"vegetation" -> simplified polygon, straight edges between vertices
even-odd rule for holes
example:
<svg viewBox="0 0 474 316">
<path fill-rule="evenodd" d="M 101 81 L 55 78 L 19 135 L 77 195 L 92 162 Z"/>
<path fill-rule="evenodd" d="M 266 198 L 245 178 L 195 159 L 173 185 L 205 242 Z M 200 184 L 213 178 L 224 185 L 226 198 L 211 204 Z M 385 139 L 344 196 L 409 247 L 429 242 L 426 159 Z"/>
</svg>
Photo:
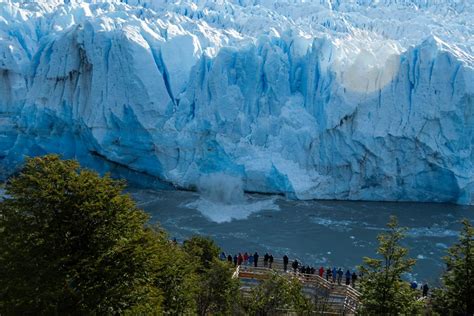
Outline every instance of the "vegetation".
<svg viewBox="0 0 474 316">
<path fill-rule="evenodd" d="M 360 312 L 363 315 L 413 315 L 419 313 L 421 306 L 417 300 L 416 293 L 410 288 L 409 284 L 401 279 L 403 274 L 410 271 L 416 260 L 407 258 L 408 250 L 400 245 L 400 241 L 404 238 L 404 229 L 399 227 L 397 219 L 392 216 L 387 226 L 389 231 L 378 236 L 379 246 L 377 253 L 383 258 L 364 258 L 364 265 L 360 267 L 363 276 L 361 283 L 360 290 L 362 294 L 361 302 L 362 306 Z"/>
<path fill-rule="evenodd" d="M 238 280 L 232 279 L 233 270 L 227 262 L 218 260 L 219 249 L 211 239 L 197 236 L 185 242 L 184 247 L 185 252 L 190 256 L 193 263 L 194 270 L 197 276 L 197 281 L 199 285 L 196 298 L 197 306 L 197 313 L 200 315 L 230 315 L 238 303 L 236 299 L 238 297 L 239 285 Z"/>
<path fill-rule="evenodd" d="M 0 205 L 0 314 L 149 314 L 167 313 L 172 314 L 195 314 L 202 280 L 191 259 L 181 247 L 169 242 L 165 233 L 158 228 L 147 227 L 148 216 L 138 209 L 129 196 L 122 194 L 124 184 L 107 176 L 101 177 L 94 172 L 80 168 L 76 161 L 62 160 L 57 156 L 52 155 L 39 158 L 28 158 L 22 172 L 6 184 L 6 196 Z M 221 278 L 227 281 L 223 286 L 228 286 L 230 275 L 220 273 Z M 226 293 L 226 289 L 214 283 L 214 290 Z"/>
<path fill-rule="evenodd" d="M 284 314 L 285 311 L 296 311 L 298 315 L 310 315 L 313 308 L 312 302 L 303 295 L 301 282 L 294 278 L 289 279 L 276 273 L 271 273 L 264 281 L 250 291 L 249 296 L 243 298 L 243 308 L 246 313 L 250 315 L 256 315 L 260 316 Z"/>
<path fill-rule="evenodd" d="M 447 268 L 442 277 L 443 287 L 434 291 L 433 306 L 434 311 L 442 315 L 474 315 L 474 228 L 467 218 L 462 221 L 463 227 L 460 235 L 459 242 L 452 246 L 448 251 L 448 255 L 444 258 Z"/>
</svg>

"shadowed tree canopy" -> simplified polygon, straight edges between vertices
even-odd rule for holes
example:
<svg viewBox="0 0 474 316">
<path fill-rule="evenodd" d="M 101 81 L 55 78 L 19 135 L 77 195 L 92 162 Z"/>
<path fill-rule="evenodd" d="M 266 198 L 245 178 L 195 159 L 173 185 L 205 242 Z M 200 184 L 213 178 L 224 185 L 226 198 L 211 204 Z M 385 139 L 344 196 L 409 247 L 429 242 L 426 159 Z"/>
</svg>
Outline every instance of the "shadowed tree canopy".
<svg viewBox="0 0 474 316">
<path fill-rule="evenodd" d="M 314 307 L 310 299 L 306 298 L 302 291 L 302 283 L 296 278 L 290 278 L 274 273 L 270 273 L 264 281 L 250 291 L 248 297 L 242 297 L 242 306 L 246 315 L 256 315 L 260 316 L 275 315 L 285 315 L 289 311 L 298 315 L 312 315 Z"/>
<path fill-rule="evenodd" d="M 467 218 L 462 221 L 463 227 L 458 242 L 448 249 L 448 254 L 444 259 L 447 268 L 442 277 L 443 287 L 434 291 L 434 310 L 441 315 L 474 315 L 474 228 Z"/>
<path fill-rule="evenodd" d="M 239 287 L 239 281 L 231 278 L 234 270 L 232 266 L 226 261 L 218 260 L 219 248 L 212 239 L 199 236 L 195 236 L 185 242 L 183 249 L 189 257 L 196 272 L 199 286 L 196 297 L 197 311 L 198 315 L 231 315 L 237 307 L 239 303 L 238 299 Z"/>
<path fill-rule="evenodd" d="M 6 194 L 0 206 L 0 314 L 107 314 L 130 313 L 159 313 L 163 310 L 185 313 L 194 310 L 192 277 L 188 277 L 185 254 L 179 247 L 171 244 L 161 230 L 147 228 L 147 215 L 137 208 L 133 200 L 123 193 L 124 183 L 82 168 L 74 160 L 61 160 L 56 154 L 43 157 L 28 158 L 22 171 L 5 185 Z"/>
</svg>

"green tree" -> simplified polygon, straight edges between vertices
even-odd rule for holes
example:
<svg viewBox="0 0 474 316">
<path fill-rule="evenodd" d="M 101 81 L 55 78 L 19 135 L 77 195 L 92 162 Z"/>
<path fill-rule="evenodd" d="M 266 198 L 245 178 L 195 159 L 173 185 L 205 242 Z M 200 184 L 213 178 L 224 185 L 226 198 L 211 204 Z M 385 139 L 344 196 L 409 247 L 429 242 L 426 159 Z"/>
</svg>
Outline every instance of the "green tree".
<svg viewBox="0 0 474 316">
<path fill-rule="evenodd" d="M 179 248 L 170 244 L 162 231 L 144 227 L 149 217 L 138 209 L 130 196 L 122 194 L 124 184 L 107 176 L 103 177 L 89 170 L 81 169 L 78 163 L 72 160 L 61 160 L 56 154 L 43 157 L 29 158 L 20 173 L 6 184 L 6 196 L 0 204 L 0 314 L 86 314 L 159 313 L 171 306 L 169 293 L 173 293 L 173 300 L 180 301 L 180 311 L 193 309 L 186 301 L 192 277 L 182 273 L 186 266 L 184 254 Z"/>
<path fill-rule="evenodd" d="M 377 252 L 382 258 L 364 258 L 364 265 L 360 267 L 363 277 L 360 284 L 361 298 L 361 308 L 359 312 L 363 315 L 397 315 L 402 314 L 411 315 L 419 313 L 421 307 L 417 300 L 416 292 L 411 289 L 409 284 L 401 279 L 402 275 L 410 271 L 416 260 L 407 258 L 408 250 L 400 245 L 400 241 L 405 237 L 404 233 L 405 229 L 399 227 L 396 217 L 392 216 L 387 224 L 388 232 L 380 234 L 377 238 L 379 242 L 379 247 Z"/>
<path fill-rule="evenodd" d="M 199 315 L 230 315 L 238 301 L 235 300 L 238 296 L 239 286 L 239 281 L 232 279 L 233 267 L 225 261 L 219 261 L 218 256 L 220 250 L 213 240 L 204 237 L 196 236 L 185 242 L 184 246 L 184 250 L 189 256 L 198 277 L 198 289 L 196 297 L 197 310 Z"/>
<path fill-rule="evenodd" d="M 260 316 L 284 314 L 289 311 L 295 312 L 299 315 L 310 315 L 313 308 L 312 302 L 303 295 L 301 282 L 296 278 L 289 278 L 282 276 L 275 272 L 273 272 L 256 287 L 251 290 L 248 297 L 243 298 L 243 307 L 246 313 Z"/>
<path fill-rule="evenodd" d="M 458 242 L 448 249 L 448 255 L 444 258 L 447 268 L 442 277 L 443 286 L 439 289 L 435 290 L 433 294 L 433 306 L 434 310 L 442 315 L 474 315 L 474 228 L 467 218 L 462 221 L 463 227 Z"/>
</svg>

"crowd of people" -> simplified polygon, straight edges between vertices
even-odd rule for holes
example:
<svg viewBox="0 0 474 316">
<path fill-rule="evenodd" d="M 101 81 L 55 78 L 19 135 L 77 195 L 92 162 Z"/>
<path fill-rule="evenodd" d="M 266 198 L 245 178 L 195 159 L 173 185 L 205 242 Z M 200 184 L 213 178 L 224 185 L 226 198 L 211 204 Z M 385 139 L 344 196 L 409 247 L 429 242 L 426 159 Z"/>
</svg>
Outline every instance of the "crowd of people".
<svg viewBox="0 0 474 316">
<path fill-rule="evenodd" d="M 337 283 L 338 285 L 342 285 L 344 280 L 347 286 L 351 286 L 355 288 L 356 282 L 362 275 L 361 273 L 357 274 L 355 270 L 351 272 L 348 268 L 345 272 L 342 268 L 330 267 L 326 268 L 322 266 L 318 268 L 310 266 L 303 265 L 296 259 L 291 262 L 291 271 L 295 273 L 319 275 L 319 277 L 326 279 L 328 282 Z M 260 256 L 257 251 L 254 254 L 245 252 L 232 255 L 226 255 L 223 251 L 220 255 L 220 259 L 224 261 L 226 260 L 235 266 L 240 266 L 242 265 L 247 266 L 262 267 Z M 268 268 L 272 268 L 274 261 L 274 255 L 267 253 L 263 257 L 263 267 Z M 288 255 L 283 255 L 283 270 L 287 273 L 290 262 Z M 423 297 L 428 296 L 429 287 L 428 284 L 420 285 Z M 418 284 L 413 281 L 410 285 L 413 290 L 418 289 Z"/>
<path fill-rule="evenodd" d="M 233 266 L 248 265 L 258 267 L 258 264 L 260 256 L 256 251 L 253 255 L 246 252 L 242 255 L 241 253 L 233 255 L 226 255 L 223 251 L 220 255 L 220 260 L 226 260 L 235 265 Z M 274 259 L 273 255 L 266 253 L 263 258 L 263 267 L 273 268 L 272 267 Z"/>
<path fill-rule="evenodd" d="M 351 272 L 349 269 L 344 272 L 341 268 L 324 268 L 322 265 L 319 269 L 309 266 L 303 265 L 296 259 L 291 262 L 292 271 L 295 273 L 308 274 L 316 274 L 330 282 L 338 283 L 340 286 L 345 278 L 345 284 L 354 287 L 359 276 L 355 271 Z M 244 254 L 240 253 L 233 255 L 226 255 L 223 251 L 220 255 L 220 260 L 226 260 L 235 266 L 247 265 L 257 267 L 261 267 L 262 265 L 259 265 L 260 256 L 257 251 L 253 254 L 245 252 Z M 263 257 L 263 268 L 272 268 L 274 262 L 274 258 L 272 254 L 265 253 Z M 289 264 L 289 257 L 285 254 L 283 257 L 283 270 L 287 273 Z"/>
</svg>

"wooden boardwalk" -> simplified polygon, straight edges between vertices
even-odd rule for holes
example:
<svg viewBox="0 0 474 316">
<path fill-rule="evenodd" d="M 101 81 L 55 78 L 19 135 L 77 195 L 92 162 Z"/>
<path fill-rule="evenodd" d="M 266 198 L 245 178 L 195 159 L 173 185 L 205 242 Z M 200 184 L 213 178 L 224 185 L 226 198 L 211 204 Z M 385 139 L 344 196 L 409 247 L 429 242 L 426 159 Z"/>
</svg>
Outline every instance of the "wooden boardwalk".
<svg viewBox="0 0 474 316">
<path fill-rule="evenodd" d="M 241 291 L 248 292 L 253 287 L 257 285 L 263 280 L 269 277 L 269 273 L 273 272 L 290 277 L 297 277 L 302 284 L 304 294 L 318 304 L 316 314 L 323 315 L 355 315 L 357 307 L 359 303 L 360 292 L 350 286 L 344 284 L 340 285 L 330 282 L 316 274 L 308 274 L 294 273 L 289 262 L 288 269 L 286 273 L 283 268 L 283 261 L 276 259 L 273 263 L 272 268 L 263 267 L 263 260 L 260 262 L 258 267 L 247 265 L 238 266 L 233 277 L 238 277 L 241 282 Z"/>
</svg>

